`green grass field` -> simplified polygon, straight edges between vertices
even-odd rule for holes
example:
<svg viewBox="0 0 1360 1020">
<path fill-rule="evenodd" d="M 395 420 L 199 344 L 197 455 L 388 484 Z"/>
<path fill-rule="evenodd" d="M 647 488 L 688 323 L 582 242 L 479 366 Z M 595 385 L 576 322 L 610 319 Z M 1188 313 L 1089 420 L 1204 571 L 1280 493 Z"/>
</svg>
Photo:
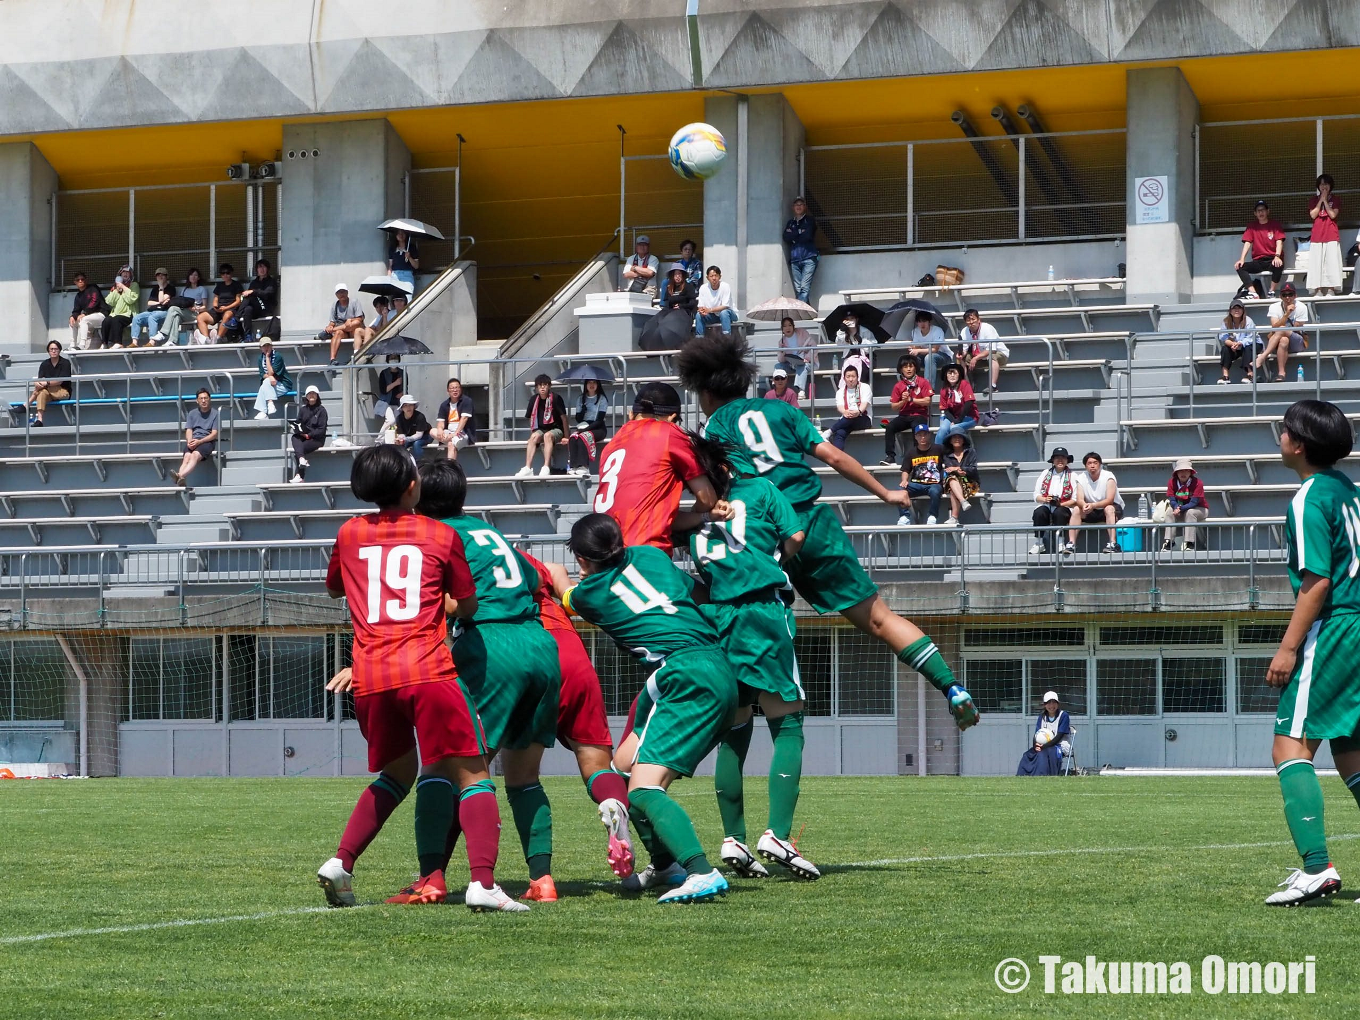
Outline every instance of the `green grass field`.
<svg viewBox="0 0 1360 1020">
<path fill-rule="evenodd" d="M 668 909 L 616 892 L 603 858 L 602 831 L 578 781 L 552 780 L 560 902 L 519 916 L 472 915 L 460 905 L 322 910 L 314 870 L 329 855 L 362 782 L 329 779 L 36 781 L 0 783 L 0 1017 L 545 1017 L 732 1018 L 743 1017 L 1225 1016 L 1343 1017 L 1360 1006 L 1355 892 L 1313 909 L 1269 910 L 1260 901 L 1294 861 L 1273 779 L 806 779 L 800 813 L 803 849 L 825 869 L 818 883 L 736 881 L 725 901 Z M 1044 996 L 1039 954 L 1082 960 L 1089 952 L 1102 960 L 1190 961 L 1196 990 L 1190 995 Z M 1316 956 L 1316 995 L 1208 995 L 1200 989 L 1200 960 L 1211 952 L 1229 960 L 1290 961 Z M 355 887 L 361 901 L 376 902 L 408 881 L 414 870 L 409 802 L 359 863 Z M 1337 779 L 1324 779 L 1334 862 L 1360 892 L 1360 813 Z M 714 852 L 721 837 L 709 779 L 675 788 Z M 500 879 L 514 893 L 528 880 L 505 804 Z M 1035 974 L 1029 989 L 1011 996 L 994 986 L 994 967 L 1006 957 L 1024 958 Z M 750 782 L 752 822 L 764 822 L 763 782 Z M 461 848 L 449 884 L 467 882 Z"/>
</svg>

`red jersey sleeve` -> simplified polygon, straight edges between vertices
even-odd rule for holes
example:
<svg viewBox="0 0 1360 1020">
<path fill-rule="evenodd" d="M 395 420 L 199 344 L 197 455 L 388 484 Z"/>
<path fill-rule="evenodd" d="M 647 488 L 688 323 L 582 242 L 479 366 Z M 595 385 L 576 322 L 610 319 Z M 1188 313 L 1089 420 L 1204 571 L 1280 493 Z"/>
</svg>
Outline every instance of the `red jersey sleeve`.
<svg viewBox="0 0 1360 1020">
<path fill-rule="evenodd" d="M 446 527 L 449 548 L 443 580 L 446 592 L 454 598 L 460 600 L 471 598 L 477 593 L 467 560 L 465 548 L 460 535 L 451 527 Z"/>
<path fill-rule="evenodd" d="M 669 438 L 669 455 L 674 472 L 683 482 L 688 482 L 704 473 L 694 452 L 690 437 L 677 426 L 672 432 Z"/>
<path fill-rule="evenodd" d="M 345 592 L 343 573 L 341 565 L 340 539 L 338 536 L 336 542 L 333 546 L 328 563 L 326 582 L 326 588 L 330 591 Z"/>
</svg>

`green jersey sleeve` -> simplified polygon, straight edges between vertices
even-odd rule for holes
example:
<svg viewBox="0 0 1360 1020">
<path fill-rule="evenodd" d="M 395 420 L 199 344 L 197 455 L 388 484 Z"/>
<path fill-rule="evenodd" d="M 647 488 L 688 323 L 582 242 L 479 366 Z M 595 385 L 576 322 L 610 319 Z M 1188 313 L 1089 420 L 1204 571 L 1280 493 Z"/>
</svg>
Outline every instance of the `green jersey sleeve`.
<svg viewBox="0 0 1360 1020">
<path fill-rule="evenodd" d="M 533 597 L 533 586 L 537 584 L 538 574 L 495 527 L 477 518 L 465 515 L 444 521 L 458 532 L 463 541 L 469 567 L 477 589 L 478 607 L 472 622 L 521 622 L 536 619 L 538 615 L 537 605 Z"/>
</svg>

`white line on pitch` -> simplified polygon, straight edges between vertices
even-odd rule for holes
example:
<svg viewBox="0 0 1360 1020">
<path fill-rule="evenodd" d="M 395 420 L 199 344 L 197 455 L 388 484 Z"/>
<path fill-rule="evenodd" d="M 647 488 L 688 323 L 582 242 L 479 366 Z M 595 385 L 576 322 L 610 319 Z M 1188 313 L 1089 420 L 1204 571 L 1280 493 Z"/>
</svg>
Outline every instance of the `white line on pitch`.
<svg viewBox="0 0 1360 1020">
<path fill-rule="evenodd" d="M 316 906 L 218 917 L 180 919 L 167 921 L 98 928 L 74 929 L 65 931 L 6 937 L 0 938 L 0 945 L 7 945 L 38 942 L 47 940 L 95 935 L 117 934 L 254 920 L 269 919 L 277 917 L 328 912 L 333 908 Z"/>
</svg>

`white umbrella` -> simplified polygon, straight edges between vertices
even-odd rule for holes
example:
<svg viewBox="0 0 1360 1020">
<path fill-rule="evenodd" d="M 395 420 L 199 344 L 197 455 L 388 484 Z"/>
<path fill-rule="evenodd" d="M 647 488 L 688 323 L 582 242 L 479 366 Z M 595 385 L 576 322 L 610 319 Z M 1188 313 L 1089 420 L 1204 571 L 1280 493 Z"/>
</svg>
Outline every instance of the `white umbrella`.
<svg viewBox="0 0 1360 1020">
<path fill-rule="evenodd" d="M 378 224 L 378 230 L 403 230 L 412 235 L 420 235 L 439 240 L 446 240 L 438 228 L 419 220 L 407 218 L 393 218 Z"/>
<path fill-rule="evenodd" d="M 749 310 L 745 317 L 750 320 L 763 321 L 781 321 L 785 316 L 799 322 L 819 319 L 818 311 L 810 305 L 795 298 L 781 296 L 762 303 Z"/>
</svg>

